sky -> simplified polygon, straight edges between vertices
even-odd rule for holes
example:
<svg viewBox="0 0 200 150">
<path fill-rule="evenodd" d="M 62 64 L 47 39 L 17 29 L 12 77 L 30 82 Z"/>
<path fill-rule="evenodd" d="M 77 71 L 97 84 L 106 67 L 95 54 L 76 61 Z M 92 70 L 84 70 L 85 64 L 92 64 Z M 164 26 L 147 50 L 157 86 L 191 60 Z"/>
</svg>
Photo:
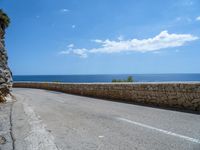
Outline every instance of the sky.
<svg viewBox="0 0 200 150">
<path fill-rule="evenodd" d="M 0 0 L 0 6 L 9 16 L 11 20 L 10 26 L 6 32 L 6 46 L 9 57 L 9 65 L 14 75 L 57 75 L 80 74 L 128 74 L 167 73 L 200 73 L 200 0 L 99 0 L 11 0 Z"/>
</svg>

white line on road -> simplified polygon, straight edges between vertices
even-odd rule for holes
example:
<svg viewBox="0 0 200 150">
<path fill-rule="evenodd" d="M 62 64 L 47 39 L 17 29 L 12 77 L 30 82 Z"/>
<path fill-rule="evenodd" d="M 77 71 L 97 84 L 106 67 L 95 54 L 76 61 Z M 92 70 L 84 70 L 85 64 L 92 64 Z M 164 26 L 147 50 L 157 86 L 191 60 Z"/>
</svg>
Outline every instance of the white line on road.
<svg viewBox="0 0 200 150">
<path fill-rule="evenodd" d="M 117 118 L 117 120 L 118 120 L 130 123 L 138 126 L 146 128 L 160 132 L 165 134 L 181 138 L 186 140 L 192 142 L 200 144 L 200 140 L 198 139 L 193 138 L 186 136 L 178 134 L 172 132 L 157 128 L 144 124 L 137 122 L 133 121 L 123 118 Z"/>
<path fill-rule="evenodd" d="M 63 102 L 65 101 L 61 100 L 56 99 L 55 101 L 62 103 L 65 103 Z"/>
<path fill-rule="evenodd" d="M 27 141 L 27 149 L 30 150 L 58 150 L 58 149 L 54 142 L 54 138 L 45 128 L 45 126 L 39 118 L 40 117 L 36 115 L 34 111 L 27 103 L 23 103 L 24 111 L 28 118 L 28 121 L 30 125 L 31 129 L 28 136 L 24 139 Z"/>
</svg>

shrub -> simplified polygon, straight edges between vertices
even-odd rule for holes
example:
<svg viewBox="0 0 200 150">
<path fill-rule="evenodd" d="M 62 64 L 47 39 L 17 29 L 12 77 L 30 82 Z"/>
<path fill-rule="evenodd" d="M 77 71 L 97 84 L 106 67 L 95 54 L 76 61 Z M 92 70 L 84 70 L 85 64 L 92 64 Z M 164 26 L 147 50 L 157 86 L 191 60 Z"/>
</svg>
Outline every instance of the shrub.
<svg viewBox="0 0 200 150">
<path fill-rule="evenodd" d="M 112 82 L 134 82 L 134 81 L 132 76 L 128 76 L 126 80 L 117 79 L 113 79 Z"/>
<path fill-rule="evenodd" d="M 4 30 L 9 26 L 10 22 L 10 20 L 6 13 L 4 13 L 4 12 L 1 8 L 0 11 L 0 25 L 3 30 Z"/>
</svg>

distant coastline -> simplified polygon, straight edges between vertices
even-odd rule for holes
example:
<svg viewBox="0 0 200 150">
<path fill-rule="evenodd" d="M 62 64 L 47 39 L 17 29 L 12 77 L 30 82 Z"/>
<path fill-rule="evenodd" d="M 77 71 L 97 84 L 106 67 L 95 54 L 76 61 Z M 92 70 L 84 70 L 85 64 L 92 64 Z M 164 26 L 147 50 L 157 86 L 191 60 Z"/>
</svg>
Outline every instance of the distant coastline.
<svg viewBox="0 0 200 150">
<path fill-rule="evenodd" d="M 121 79 L 121 80 L 125 79 L 129 76 L 132 76 L 135 82 L 196 82 L 194 81 L 200 82 L 200 73 L 187 73 L 189 74 L 184 73 L 181 73 L 177 74 L 108 74 L 102 75 L 104 74 L 96 75 L 14 75 L 13 77 L 14 81 L 31 81 L 50 82 L 67 82 L 72 83 L 70 82 L 78 83 L 89 82 L 87 83 L 100 82 L 112 82 L 113 79 Z"/>
</svg>

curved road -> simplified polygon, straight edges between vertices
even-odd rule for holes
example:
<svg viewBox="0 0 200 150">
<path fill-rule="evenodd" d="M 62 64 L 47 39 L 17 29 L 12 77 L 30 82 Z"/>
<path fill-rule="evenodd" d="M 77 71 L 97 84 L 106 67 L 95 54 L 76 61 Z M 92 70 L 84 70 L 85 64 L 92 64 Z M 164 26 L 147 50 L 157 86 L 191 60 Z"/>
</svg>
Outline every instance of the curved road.
<svg viewBox="0 0 200 150">
<path fill-rule="evenodd" d="M 12 90 L 16 98 L 16 102 L 13 103 L 12 112 L 12 133 L 15 140 L 14 144 L 15 150 L 173 150 L 200 150 L 200 115 L 167 110 L 130 104 L 126 104 L 117 102 L 107 101 L 99 99 L 84 97 L 44 90 L 16 88 Z"/>
</svg>

